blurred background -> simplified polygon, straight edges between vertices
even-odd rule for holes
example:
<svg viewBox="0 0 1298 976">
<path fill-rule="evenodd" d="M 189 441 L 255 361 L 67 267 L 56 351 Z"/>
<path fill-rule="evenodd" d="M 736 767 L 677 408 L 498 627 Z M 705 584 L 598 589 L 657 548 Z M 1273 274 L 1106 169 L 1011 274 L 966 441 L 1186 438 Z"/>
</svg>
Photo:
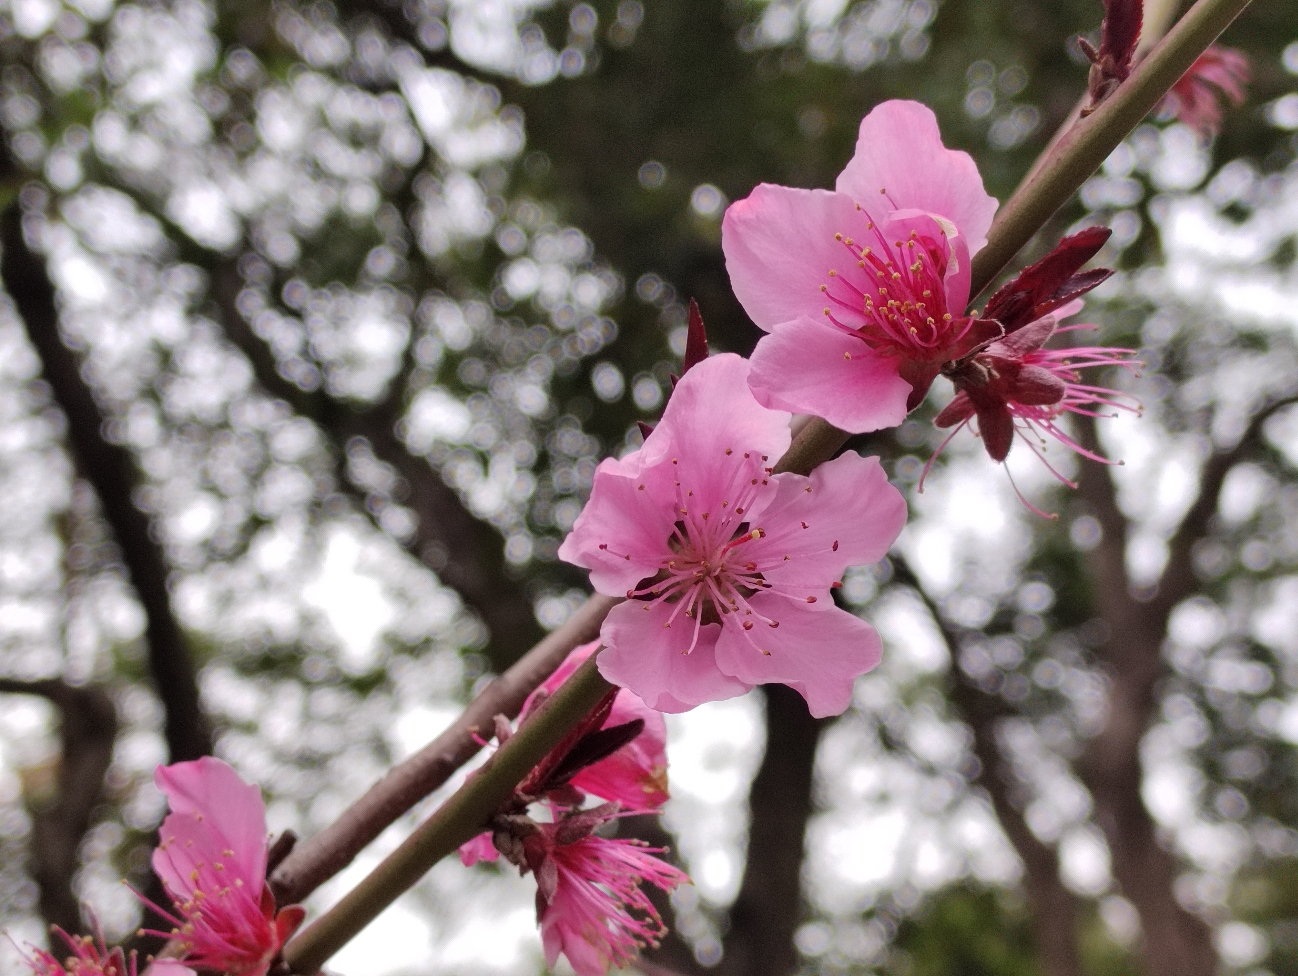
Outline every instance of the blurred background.
<svg viewBox="0 0 1298 976">
<path fill-rule="evenodd" d="M 136 898 L 165 803 L 150 781 L 154 764 L 216 753 L 266 789 L 271 828 L 314 834 L 386 769 L 437 734 L 470 696 L 582 603 L 586 579 L 554 556 L 582 506 L 598 459 L 633 448 L 661 408 L 684 347 L 687 300 L 698 298 L 714 349 L 749 353 L 758 334 L 731 296 L 718 241 L 723 210 L 761 181 L 827 188 L 850 155 L 860 117 L 885 97 L 919 98 L 937 110 L 946 142 L 974 154 L 990 192 L 1003 201 L 1084 90 L 1087 68 L 1075 36 L 1098 39 L 1099 0 L 410 0 L 8 1 L 0 5 L 0 119 L 4 132 L 0 344 L 0 925 L 15 941 L 44 944 L 47 923 L 85 930 L 89 905 L 112 940 L 141 924 Z M 1079 464 L 1055 447 L 1046 455 L 1081 487 L 1065 491 L 1021 445 L 1007 465 L 1026 496 L 1058 520 L 1032 515 L 967 432 L 948 447 L 919 495 L 915 481 L 940 437 L 930 420 L 951 393 L 941 384 L 900 429 L 857 439 L 908 495 L 913 517 L 889 561 L 849 573 L 840 596 L 884 632 L 887 654 L 841 719 L 813 722 L 797 695 L 780 688 L 670 718 L 673 799 L 662 820 L 629 828 L 667 843 L 696 881 L 665 905 L 674 933 L 647 961 L 683 976 L 875 973 L 911 976 L 1298 975 L 1298 405 L 1298 5 L 1258 0 L 1224 38 L 1253 61 L 1251 94 L 1214 143 L 1158 117 L 1136 130 L 1021 258 L 1038 258 L 1067 230 L 1102 221 L 1115 231 L 1097 262 L 1119 272 L 1088 300 L 1099 343 L 1139 347 L 1144 375 L 1105 377 L 1142 400 L 1145 414 L 1072 429 L 1125 465 Z M 332 963 L 343 976 L 540 973 L 530 878 L 444 862 Z M 405 834 L 408 817 L 311 901 L 324 906 Z M 0 971 L 22 971 L 14 946 L 2 943 Z"/>
</svg>

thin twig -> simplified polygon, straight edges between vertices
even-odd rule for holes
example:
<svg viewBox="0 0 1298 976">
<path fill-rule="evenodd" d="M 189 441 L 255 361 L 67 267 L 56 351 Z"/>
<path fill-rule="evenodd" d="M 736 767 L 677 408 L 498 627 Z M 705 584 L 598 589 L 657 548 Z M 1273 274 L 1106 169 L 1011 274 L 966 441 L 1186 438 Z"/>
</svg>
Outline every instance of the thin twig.
<svg viewBox="0 0 1298 976">
<path fill-rule="evenodd" d="M 988 244 L 973 257 L 971 297 L 976 298 L 1120 143 L 1140 123 L 1202 53 L 1252 1 L 1248 0 L 1198 0 L 1120 86 L 1090 115 L 1077 121 L 1049 151 L 1039 169 L 1020 187 L 998 214 L 988 237 Z"/>
</svg>

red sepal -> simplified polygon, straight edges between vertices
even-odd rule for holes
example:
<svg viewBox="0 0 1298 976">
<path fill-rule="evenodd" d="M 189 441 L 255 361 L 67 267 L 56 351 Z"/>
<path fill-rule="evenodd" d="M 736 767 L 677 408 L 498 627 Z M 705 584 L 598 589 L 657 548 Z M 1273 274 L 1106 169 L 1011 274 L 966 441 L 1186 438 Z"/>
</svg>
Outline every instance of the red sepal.
<svg viewBox="0 0 1298 976">
<path fill-rule="evenodd" d="M 1012 333 L 1090 291 L 1111 276 L 1112 272 L 1106 269 L 1095 269 L 1079 273 L 1080 268 L 1100 250 L 1113 232 L 1108 228 L 1095 226 L 1066 237 L 1045 257 L 1022 271 L 993 295 L 983 313 L 983 318 L 999 321 L 1006 334 Z"/>
</svg>

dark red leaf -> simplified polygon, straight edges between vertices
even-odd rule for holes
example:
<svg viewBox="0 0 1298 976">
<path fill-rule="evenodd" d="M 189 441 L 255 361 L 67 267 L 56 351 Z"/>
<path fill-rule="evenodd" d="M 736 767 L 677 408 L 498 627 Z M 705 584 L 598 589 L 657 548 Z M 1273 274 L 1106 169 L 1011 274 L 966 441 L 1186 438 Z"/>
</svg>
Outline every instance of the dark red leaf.
<svg viewBox="0 0 1298 976">
<path fill-rule="evenodd" d="M 654 429 L 653 425 L 647 423 L 643 421 L 637 421 L 637 424 L 643 439 L 647 440 Z M 674 376 L 672 381 L 675 381 Z"/>
<path fill-rule="evenodd" d="M 1012 333 L 1086 293 L 1107 279 L 1113 272 L 1100 268 L 1078 274 L 1080 268 L 1098 252 L 1113 232 L 1108 228 L 1095 226 L 1085 229 L 1064 239 L 1044 258 L 1026 268 L 997 291 L 988 302 L 982 317 L 999 321 L 1007 333 Z"/>
<path fill-rule="evenodd" d="M 591 732 L 585 736 L 571 749 L 540 789 L 545 792 L 562 786 L 580 771 L 608 757 L 638 737 L 644 729 L 644 719 L 638 718 L 625 723 Z"/>
<path fill-rule="evenodd" d="M 1100 51 L 1101 59 L 1106 55 L 1112 58 L 1114 76 L 1121 82 L 1129 76 L 1134 55 L 1140 35 L 1143 17 L 1143 0 L 1106 0 Z"/>
<path fill-rule="evenodd" d="M 597 705 L 584 719 L 574 726 L 517 788 L 516 793 L 532 797 L 539 796 L 543 791 L 543 786 L 566 757 L 583 738 L 591 732 L 600 729 L 609 715 L 618 689 L 612 688 L 600 701 Z"/>
<path fill-rule="evenodd" d="M 708 344 L 702 316 L 696 301 L 691 298 L 689 308 L 686 348 L 682 366 L 682 376 L 691 368 L 708 357 Z"/>
</svg>

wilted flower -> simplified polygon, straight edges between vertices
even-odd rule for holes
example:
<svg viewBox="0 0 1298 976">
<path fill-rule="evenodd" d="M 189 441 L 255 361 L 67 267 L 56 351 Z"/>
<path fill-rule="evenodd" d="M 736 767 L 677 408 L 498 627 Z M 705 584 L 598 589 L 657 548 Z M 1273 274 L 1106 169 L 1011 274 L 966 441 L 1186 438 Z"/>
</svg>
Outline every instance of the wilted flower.
<svg viewBox="0 0 1298 976">
<path fill-rule="evenodd" d="M 539 823 L 523 815 L 498 816 L 493 823 L 493 846 L 524 874 L 531 872 L 537 880 L 536 906 L 547 964 L 553 966 L 561 951 L 580 976 L 603 976 L 612 966 L 621 967 L 634 959 L 639 948 L 656 945 L 667 929 L 641 886 L 646 881 L 666 891 L 690 880 L 683 872 L 655 856 L 663 851 L 630 839 L 607 839 L 592 832 L 621 815 L 618 804 L 614 803 L 583 811 L 559 811 L 556 822 Z"/>
<path fill-rule="evenodd" d="M 937 427 L 955 427 L 952 436 L 976 417 L 978 431 L 988 455 L 997 462 L 1005 460 L 1017 432 L 1043 461 L 1041 449 L 1045 434 L 1089 459 L 1107 463 L 1106 459 L 1081 445 L 1057 424 L 1060 417 L 1069 413 L 1093 417 L 1112 416 L 1115 409 L 1139 413 L 1140 405 L 1131 395 L 1082 381 L 1081 369 L 1117 365 L 1133 371 L 1139 367 L 1130 350 L 1111 347 L 1066 347 L 1051 350 L 1042 347 L 1053 335 L 1094 326 L 1077 325 L 1058 328 L 1055 320 L 1080 312 L 1081 302 L 1077 301 L 991 344 L 950 373 L 958 393 L 934 420 Z M 1052 473 L 1071 488 L 1076 486 L 1046 461 Z"/>
<path fill-rule="evenodd" d="M 752 356 L 751 385 L 759 401 L 770 408 L 815 414 L 844 430 L 861 433 L 896 425 L 922 400 L 945 362 L 957 359 L 997 334 L 985 323 L 965 315 L 971 280 L 970 256 L 984 246 L 997 202 L 985 192 L 975 163 L 966 153 L 945 149 L 932 111 L 910 101 L 887 101 L 863 118 L 855 154 L 838 178 L 835 191 L 799 189 L 763 184 L 728 209 L 723 224 L 723 248 L 734 292 L 754 322 L 766 332 Z"/>
<path fill-rule="evenodd" d="M 605 459 L 597 469 L 590 500 L 559 552 L 561 558 L 591 570 L 591 583 L 600 593 L 628 597 L 610 612 L 600 634 L 607 649 L 599 656 L 600 673 L 662 711 L 684 711 L 703 702 L 733 697 L 760 683 L 781 682 L 801 692 L 815 716 L 835 715 L 848 707 L 854 678 L 877 663 L 881 648 L 877 633 L 865 621 L 834 606 L 831 591 L 846 567 L 880 560 L 905 524 L 903 496 L 889 485 L 877 459 L 849 453 L 818 467 L 809 478 L 790 473 L 773 474 L 773 464 L 790 445 L 789 414 L 761 408 L 748 388 L 748 362 L 725 353 L 694 366 L 679 382 L 661 421 L 639 450 L 621 459 Z"/>
<path fill-rule="evenodd" d="M 154 781 L 167 796 L 171 812 L 160 827 L 161 844 L 153 854 L 152 865 L 174 902 L 179 919 L 153 906 L 176 927 L 172 932 L 150 933 L 181 940 L 187 964 L 237 976 L 264 976 L 284 943 L 301 922 L 304 912 L 298 905 L 278 910 L 266 881 L 268 846 L 264 804 L 258 787 L 244 783 L 231 767 L 217 759 L 208 757 L 157 768 Z"/>
<path fill-rule="evenodd" d="M 1243 103 L 1251 73 L 1249 60 L 1243 52 L 1230 48 L 1214 45 L 1206 50 L 1177 82 L 1160 103 L 1159 111 L 1172 116 L 1207 137 L 1215 136 L 1220 130 L 1223 118 L 1223 104 L 1227 102 L 1236 107 Z"/>
</svg>

